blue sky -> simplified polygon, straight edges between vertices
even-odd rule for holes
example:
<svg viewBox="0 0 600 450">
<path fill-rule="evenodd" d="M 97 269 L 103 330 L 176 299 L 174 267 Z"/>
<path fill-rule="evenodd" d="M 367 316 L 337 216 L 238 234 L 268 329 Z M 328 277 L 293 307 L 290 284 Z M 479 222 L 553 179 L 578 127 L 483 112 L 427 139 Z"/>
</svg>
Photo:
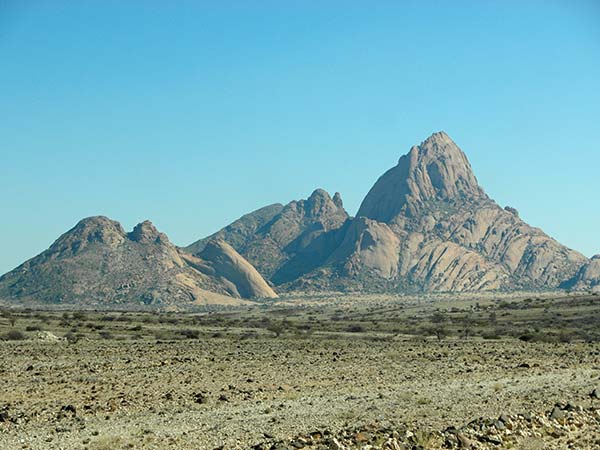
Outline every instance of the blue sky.
<svg viewBox="0 0 600 450">
<path fill-rule="evenodd" d="M 515 206 L 525 220 L 588 256 L 600 252 L 600 143 L 600 3 L 596 1 L 321 1 L 80 1 L 0 1 L 0 273 L 6 272 L 44 249 L 82 217 L 101 214 L 120 221 L 127 230 L 148 217 L 178 245 L 185 245 L 218 229 L 245 213 L 267 204 L 306 197 L 317 187 L 340 192 L 351 215 L 375 180 L 404 153 L 435 131 L 445 130 L 467 154 L 484 189 L 501 204 Z"/>
</svg>

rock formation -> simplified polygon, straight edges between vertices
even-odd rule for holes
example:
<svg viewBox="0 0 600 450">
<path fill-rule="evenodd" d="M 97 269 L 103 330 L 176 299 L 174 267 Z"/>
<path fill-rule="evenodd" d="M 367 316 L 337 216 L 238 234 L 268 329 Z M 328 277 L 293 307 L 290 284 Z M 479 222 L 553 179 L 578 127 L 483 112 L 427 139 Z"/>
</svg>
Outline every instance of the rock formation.
<svg viewBox="0 0 600 450">
<path fill-rule="evenodd" d="M 420 145 L 415 147 L 377 181 L 362 203 L 357 215 L 387 223 L 404 243 L 401 253 L 399 274 L 428 289 L 440 290 L 505 289 L 528 288 L 541 289 L 558 287 L 563 280 L 572 276 L 587 261 L 584 256 L 563 246 L 536 228 L 531 227 L 522 221 L 514 208 L 502 208 L 489 198 L 480 186 L 465 155 L 444 132 L 434 134 Z"/>
<path fill-rule="evenodd" d="M 324 191 L 317 190 L 307 201 L 293 202 L 274 213 L 251 233 L 235 233 L 235 223 L 216 234 L 230 243 L 266 277 L 284 289 L 334 289 L 448 291 L 511 289 L 552 289 L 573 278 L 587 261 L 584 256 L 560 244 L 539 229 L 530 226 L 520 219 L 518 211 L 511 207 L 500 208 L 481 188 L 466 156 L 444 131 L 434 134 L 400 158 L 398 164 L 380 177 L 364 199 L 354 220 L 343 209 L 338 193 L 332 200 Z M 239 221 L 249 221 L 249 215 Z"/>
<path fill-rule="evenodd" d="M 340 196 L 337 192 L 332 199 L 325 190 L 316 189 L 307 200 L 293 201 L 286 205 L 271 205 L 244 216 L 220 231 L 187 247 L 185 251 L 199 255 L 208 241 L 216 238 L 224 240 L 247 259 L 263 276 L 270 279 L 289 261 L 298 255 L 304 255 L 304 251 L 323 234 L 341 227 L 348 218 Z"/>
<path fill-rule="evenodd" d="M 572 279 L 565 282 L 562 287 L 577 290 L 586 290 L 596 292 L 600 292 L 600 255 L 596 255 L 590 259 L 588 263 L 584 265 Z"/>
<path fill-rule="evenodd" d="M 66 303 L 87 305 L 117 305 L 125 303 L 134 303 L 159 306 L 219 303 L 224 304 L 239 304 L 241 297 L 249 298 L 261 296 L 274 297 L 274 293 L 251 265 L 226 244 L 214 251 L 203 260 L 186 254 L 170 243 L 166 235 L 160 232 L 148 221 L 138 224 L 131 233 L 126 233 L 118 222 L 100 216 L 83 219 L 72 229 L 63 235 L 48 249 L 0 278 L 0 298 L 23 303 Z"/>
<path fill-rule="evenodd" d="M 229 245 L 224 240 L 214 239 L 205 244 L 204 248 L 196 257 L 189 255 L 184 255 L 184 259 L 193 267 L 205 274 L 219 279 L 231 296 L 245 298 L 277 298 L 276 294 L 254 267 Z"/>
<path fill-rule="evenodd" d="M 322 189 L 315 190 L 308 199 L 267 206 L 242 217 L 223 229 L 182 249 L 176 247 L 148 221 L 139 224 L 128 234 L 119 223 L 104 217 L 94 217 L 83 220 L 57 240 L 49 249 L 0 278 L 0 298 L 57 303 L 117 304 L 131 301 L 148 304 L 231 303 L 240 298 L 277 297 L 263 277 L 282 290 L 445 291 L 463 291 L 567 288 L 600 290 L 600 256 L 589 260 L 524 222 L 515 208 L 498 206 L 481 188 L 465 154 L 443 131 L 434 134 L 399 159 L 398 164 L 380 177 L 365 197 L 354 219 L 345 210 L 339 192 L 332 197 Z"/>
</svg>

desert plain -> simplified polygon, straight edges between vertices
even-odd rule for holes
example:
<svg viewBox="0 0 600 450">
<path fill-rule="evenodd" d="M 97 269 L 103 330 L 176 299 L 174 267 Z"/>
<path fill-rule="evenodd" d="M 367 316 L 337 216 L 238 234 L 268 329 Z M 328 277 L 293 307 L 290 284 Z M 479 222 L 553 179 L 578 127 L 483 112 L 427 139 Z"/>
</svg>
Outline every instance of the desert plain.
<svg viewBox="0 0 600 450">
<path fill-rule="evenodd" d="M 122 448 L 241 449 L 345 448 L 378 449 L 506 448 L 523 449 L 600 449 L 600 401 L 592 395 L 600 384 L 600 304 L 596 295 L 555 294 L 491 294 L 410 296 L 321 294 L 317 296 L 291 295 L 250 307 L 207 307 L 199 311 L 174 312 L 88 311 L 3 309 L 0 325 L 0 449 L 118 449 Z"/>
</svg>

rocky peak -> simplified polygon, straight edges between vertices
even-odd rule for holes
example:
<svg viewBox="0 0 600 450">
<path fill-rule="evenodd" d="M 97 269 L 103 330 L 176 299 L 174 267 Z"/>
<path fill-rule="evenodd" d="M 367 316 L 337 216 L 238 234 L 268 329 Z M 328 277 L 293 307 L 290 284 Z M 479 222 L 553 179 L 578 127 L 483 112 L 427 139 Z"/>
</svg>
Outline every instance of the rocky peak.
<svg viewBox="0 0 600 450">
<path fill-rule="evenodd" d="M 335 202 L 325 190 L 319 188 L 314 191 L 309 198 L 305 201 L 304 206 L 306 215 L 310 217 L 316 217 L 322 215 L 340 212 L 337 210 L 343 209 L 341 198 L 338 192 L 338 197 Z"/>
<path fill-rule="evenodd" d="M 412 147 L 409 153 L 400 158 L 397 166 L 387 171 L 375 184 L 363 201 L 357 215 L 371 218 L 383 222 L 390 222 L 399 214 L 403 212 L 407 215 L 414 215 L 421 205 L 429 201 L 444 201 L 465 200 L 486 197 L 479 185 L 468 160 L 465 155 L 446 133 L 439 132 L 433 134 L 419 145 Z"/>
<path fill-rule="evenodd" d="M 332 200 L 335 205 L 340 209 L 342 209 L 344 208 L 343 203 L 341 196 L 342 195 L 338 192 L 335 192 L 334 196 Z"/>
<path fill-rule="evenodd" d="M 166 235 L 158 231 L 151 221 L 145 220 L 134 227 L 133 231 L 128 234 L 128 238 L 133 241 L 137 242 L 146 243 L 162 243 L 167 244 L 169 243 L 168 239 Z"/>
<path fill-rule="evenodd" d="M 90 216 L 92 217 L 85 218 L 79 221 L 74 228 L 67 232 L 68 234 L 89 240 L 103 240 L 108 237 L 115 234 L 121 236 L 125 234 L 123 229 L 120 223 L 104 216 Z"/>
<path fill-rule="evenodd" d="M 112 220 L 104 216 L 92 216 L 81 220 L 71 229 L 58 238 L 54 243 L 47 251 L 51 253 L 62 254 L 66 252 L 71 253 L 76 253 L 90 244 L 95 243 L 99 243 L 114 247 L 123 242 L 125 238 L 125 233 L 120 223 Z"/>
</svg>

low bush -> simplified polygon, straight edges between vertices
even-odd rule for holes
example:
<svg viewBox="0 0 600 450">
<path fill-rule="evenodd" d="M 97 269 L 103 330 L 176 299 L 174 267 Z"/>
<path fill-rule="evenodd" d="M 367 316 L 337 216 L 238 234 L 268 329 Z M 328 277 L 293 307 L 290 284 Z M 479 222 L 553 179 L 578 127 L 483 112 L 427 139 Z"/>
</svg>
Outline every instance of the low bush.
<svg viewBox="0 0 600 450">
<path fill-rule="evenodd" d="M 16 341 L 20 340 L 24 340 L 26 339 L 26 335 L 22 332 L 17 330 L 12 330 L 8 332 L 1 336 L 2 340 Z"/>
<path fill-rule="evenodd" d="M 199 339 L 200 337 L 200 332 L 199 330 L 185 329 L 180 331 L 181 335 L 188 339 Z"/>
</svg>

